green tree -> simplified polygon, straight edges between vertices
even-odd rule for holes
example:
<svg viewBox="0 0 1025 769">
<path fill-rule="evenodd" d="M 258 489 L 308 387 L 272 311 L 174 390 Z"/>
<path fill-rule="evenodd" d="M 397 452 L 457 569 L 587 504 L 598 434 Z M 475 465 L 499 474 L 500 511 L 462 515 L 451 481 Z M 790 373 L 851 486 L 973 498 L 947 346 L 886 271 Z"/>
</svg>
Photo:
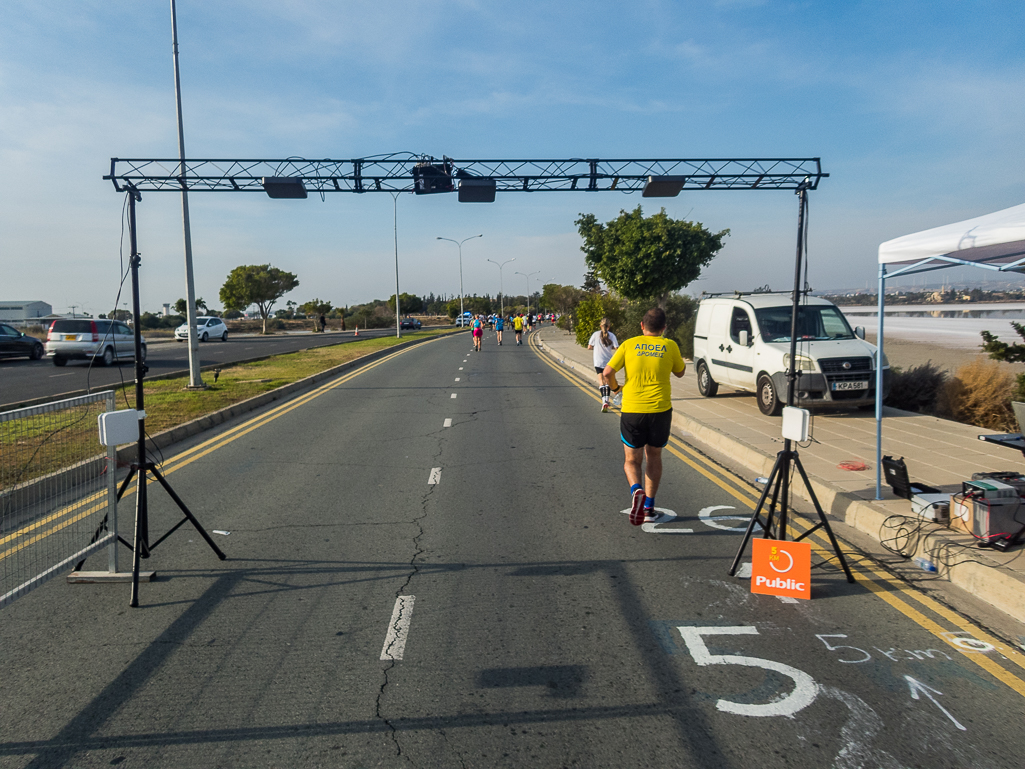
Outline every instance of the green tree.
<svg viewBox="0 0 1025 769">
<path fill-rule="evenodd" d="M 255 304 L 260 312 L 263 323 L 263 333 L 267 334 L 267 318 L 274 303 L 284 295 L 299 285 L 296 275 L 281 270 L 268 264 L 239 266 L 232 270 L 220 291 L 220 299 L 226 310 L 242 310 L 251 304 Z"/>
<path fill-rule="evenodd" d="M 417 312 L 421 312 L 423 308 L 423 300 L 418 296 L 402 292 L 400 296 L 400 309 L 403 314 Z M 394 314 L 395 310 L 395 296 L 393 293 L 388 300 L 388 306 Z"/>
<path fill-rule="evenodd" d="M 573 286 L 553 284 L 545 284 L 541 296 L 541 302 L 543 306 L 561 314 L 571 313 L 585 296 L 585 292 Z"/>
<path fill-rule="evenodd" d="M 582 247 L 588 267 L 606 284 L 627 300 L 654 299 L 663 309 L 670 294 L 686 286 L 700 276 L 701 269 L 709 263 L 722 247 L 729 230 L 713 234 L 698 223 L 670 219 L 663 208 L 656 216 L 644 217 L 640 205 L 632 212 L 621 211 L 619 218 L 601 225 L 593 214 L 582 214 L 575 223 L 584 242 Z"/>
<path fill-rule="evenodd" d="M 1013 363 L 1025 361 L 1025 344 L 1017 343 L 1009 344 L 1001 341 L 988 331 L 982 331 L 981 335 L 983 339 L 982 350 L 988 353 L 990 360 L 1004 361 Z M 1025 340 L 1025 325 L 1012 321 L 1011 325 L 1023 340 Z"/>
<path fill-rule="evenodd" d="M 179 298 L 174 304 L 173 308 L 176 313 L 180 315 L 187 315 L 187 301 L 183 298 Z M 196 305 L 197 309 L 201 310 L 205 313 L 209 311 L 205 302 L 202 298 L 196 298 Z"/>
<path fill-rule="evenodd" d="M 324 302 L 318 299 L 314 299 L 301 305 L 298 309 L 308 318 L 312 318 L 314 322 L 314 326 L 315 330 L 319 330 L 319 319 L 321 315 L 326 315 L 332 311 L 332 304 L 329 302 Z"/>
</svg>

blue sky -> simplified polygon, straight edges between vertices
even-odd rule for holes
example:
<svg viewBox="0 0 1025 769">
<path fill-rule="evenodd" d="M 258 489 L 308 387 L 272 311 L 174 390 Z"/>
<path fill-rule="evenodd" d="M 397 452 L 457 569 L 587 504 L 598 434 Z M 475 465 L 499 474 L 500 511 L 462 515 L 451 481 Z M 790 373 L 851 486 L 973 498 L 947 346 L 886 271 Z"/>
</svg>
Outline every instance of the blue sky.
<svg viewBox="0 0 1025 769">
<path fill-rule="evenodd" d="M 1025 202 L 1025 96 L 1025 4 L 1014 2 L 764 2 L 741 0 L 710 2 L 342 2 L 338 0 L 178 0 L 178 18 L 186 141 L 189 158 L 349 158 L 404 151 L 465 158 L 674 157 L 820 157 L 829 176 L 810 197 L 809 280 L 816 289 L 875 286 L 877 246 L 887 239 Z M 1 299 L 43 299 L 61 313 L 73 304 L 96 313 L 110 310 L 118 289 L 122 199 L 103 178 L 111 157 L 174 157 L 177 153 L 169 4 L 166 0 L 5 0 L 0 6 L 0 166 L 9 182 L 0 191 Z M 388 194 L 337 194 L 300 201 L 270 201 L 261 195 L 193 194 L 191 200 L 197 293 L 213 305 L 227 273 L 238 264 L 269 262 L 299 275 L 296 302 L 316 297 L 341 305 L 388 297 L 394 290 L 393 200 Z M 529 271 L 543 282 L 580 284 L 585 268 L 574 221 L 582 211 L 606 220 L 643 202 L 639 195 L 553 193 L 541 195 L 506 194 L 491 205 L 459 205 L 454 196 L 400 196 L 397 205 L 401 289 L 413 293 L 457 293 L 459 277 L 455 246 L 435 239 L 485 235 L 462 248 L 465 292 L 498 292 L 498 269 L 485 260 L 517 259 L 504 270 L 506 293 L 523 293 Z M 789 286 L 792 280 L 797 204 L 791 191 L 689 193 L 643 208 L 732 230 L 726 246 L 690 292 Z M 180 197 L 150 192 L 138 207 L 143 307 L 154 309 L 185 294 Z"/>
</svg>

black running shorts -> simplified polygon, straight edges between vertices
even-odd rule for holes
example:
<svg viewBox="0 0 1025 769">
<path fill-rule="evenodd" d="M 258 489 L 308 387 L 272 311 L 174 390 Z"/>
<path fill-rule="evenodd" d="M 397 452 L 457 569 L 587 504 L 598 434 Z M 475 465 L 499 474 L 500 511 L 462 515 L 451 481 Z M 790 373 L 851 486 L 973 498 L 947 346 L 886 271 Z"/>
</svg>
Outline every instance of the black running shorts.
<svg viewBox="0 0 1025 769">
<path fill-rule="evenodd" d="M 649 446 L 661 448 L 667 445 L 670 434 L 672 418 L 672 408 L 663 412 L 651 413 L 621 413 L 621 438 L 624 444 L 632 448 L 638 448 Z"/>
</svg>

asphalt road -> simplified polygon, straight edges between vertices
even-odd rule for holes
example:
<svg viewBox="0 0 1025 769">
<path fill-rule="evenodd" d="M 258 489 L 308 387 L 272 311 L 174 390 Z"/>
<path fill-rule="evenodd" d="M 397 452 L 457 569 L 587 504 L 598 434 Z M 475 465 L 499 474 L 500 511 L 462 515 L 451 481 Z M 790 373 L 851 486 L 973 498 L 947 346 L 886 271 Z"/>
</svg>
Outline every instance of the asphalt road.
<svg viewBox="0 0 1025 769">
<path fill-rule="evenodd" d="M 219 562 L 189 525 L 174 533 L 145 564 L 162 578 L 142 587 L 142 607 L 129 610 L 126 585 L 72 585 L 56 579 L 3 610 L 0 639 L 0 767 L 563 767 L 1021 767 L 1025 669 L 988 646 L 986 632 L 898 583 L 864 573 L 850 586 L 833 566 L 814 570 L 812 601 L 789 602 L 750 593 L 748 581 L 726 575 L 750 507 L 751 488 L 674 439 L 657 501 L 665 522 L 630 527 L 616 414 L 601 414 L 591 386 L 580 387 L 527 347 L 496 346 L 490 334 L 483 353 L 470 353 L 465 335 L 421 344 L 274 409 L 199 438 L 163 465 L 170 483 L 216 536 L 230 560 Z M 150 490 L 151 528 L 157 535 L 179 518 L 162 491 Z"/>
<path fill-rule="evenodd" d="M 50 359 L 35 361 L 20 359 L 0 359 L 0 410 L 11 405 L 46 397 L 56 398 L 65 393 L 76 393 L 90 388 L 94 391 L 135 379 L 132 360 L 106 368 L 86 361 L 71 361 L 64 367 L 56 367 Z M 280 334 L 268 336 L 250 335 L 229 335 L 228 342 L 213 341 L 199 344 L 201 366 L 224 365 L 248 359 L 352 341 L 356 339 L 395 335 L 394 328 L 359 331 L 359 338 L 352 332 L 329 332 L 325 334 Z M 147 357 L 148 377 L 179 372 L 188 373 L 188 344 L 165 340 L 154 340 L 148 343 Z"/>
</svg>

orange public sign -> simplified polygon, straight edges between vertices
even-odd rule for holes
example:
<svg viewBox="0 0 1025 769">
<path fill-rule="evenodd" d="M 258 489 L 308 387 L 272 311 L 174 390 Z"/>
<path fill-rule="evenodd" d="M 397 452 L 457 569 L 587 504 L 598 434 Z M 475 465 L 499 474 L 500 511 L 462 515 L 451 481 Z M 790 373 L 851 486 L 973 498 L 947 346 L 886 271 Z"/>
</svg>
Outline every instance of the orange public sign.
<svg viewBox="0 0 1025 769">
<path fill-rule="evenodd" d="M 752 540 L 752 558 L 751 589 L 752 593 L 807 599 L 811 598 L 810 586 L 811 546 L 808 542 L 783 541 L 757 538 Z"/>
</svg>

